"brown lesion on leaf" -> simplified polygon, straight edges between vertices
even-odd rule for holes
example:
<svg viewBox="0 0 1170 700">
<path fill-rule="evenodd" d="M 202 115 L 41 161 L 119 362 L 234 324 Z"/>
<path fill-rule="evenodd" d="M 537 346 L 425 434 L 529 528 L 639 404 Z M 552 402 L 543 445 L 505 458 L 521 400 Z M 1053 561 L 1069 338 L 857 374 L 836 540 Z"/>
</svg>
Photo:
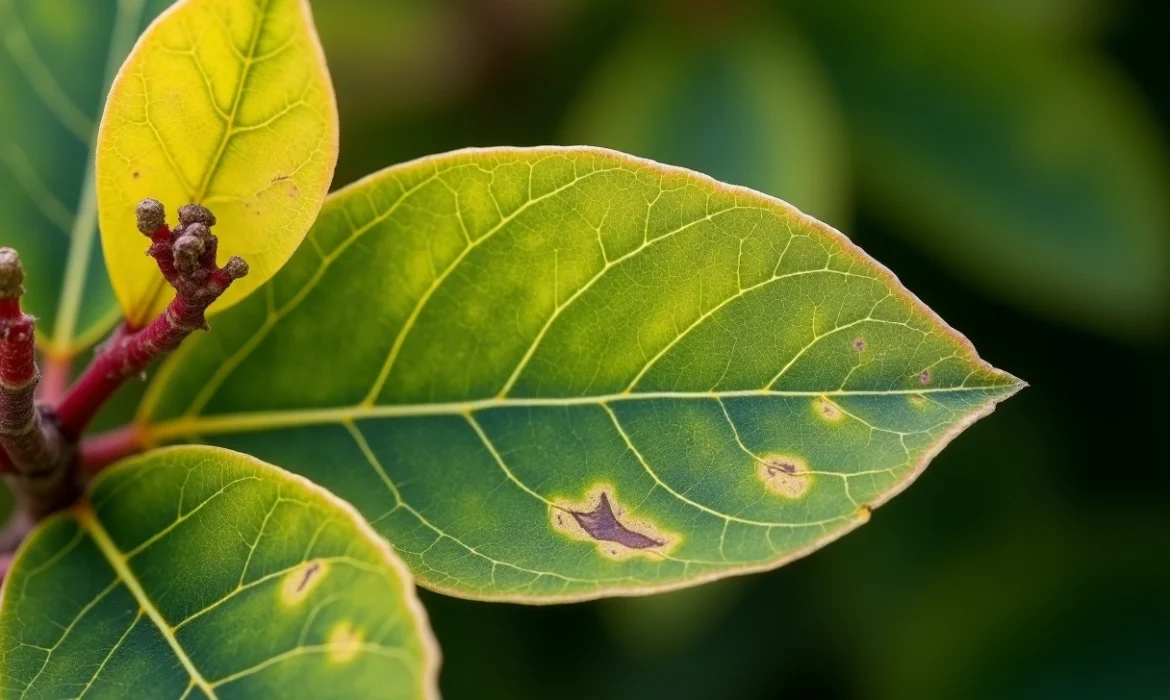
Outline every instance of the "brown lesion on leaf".
<svg viewBox="0 0 1170 700">
<path fill-rule="evenodd" d="M 813 402 L 813 408 L 816 414 L 825 420 L 832 422 L 838 422 L 844 417 L 844 413 L 838 405 L 827 397 L 822 396 L 817 398 Z"/>
<path fill-rule="evenodd" d="M 320 562 L 313 561 L 309 566 L 305 568 L 304 573 L 299 583 L 296 588 L 297 593 L 303 591 L 309 584 L 312 578 L 321 570 L 321 566 Z"/>
<path fill-rule="evenodd" d="M 292 183 L 292 174 L 277 174 L 270 182 L 270 186 L 274 186 L 282 182 L 289 182 L 289 186 L 287 190 L 287 196 L 291 199 L 296 199 L 299 195 L 299 189 L 294 181 Z"/>
<path fill-rule="evenodd" d="M 608 484 L 597 484 L 590 489 L 582 502 L 573 502 L 563 499 L 555 499 L 550 509 L 550 517 L 552 524 L 557 531 L 573 539 L 595 543 L 602 554 L 608 558 L 620 560 L 636 556 L 663 557 L 681 541 L 681 536 L 666 532 L 646 519 L 632 516 L 617 499 L 614 487 Z"/>
<path fill-rule="evenodd" d="M 805 460 L 791 455 L 781 454 L 773 454 L 762 457 L 757 463 L 757 475 L 769 492 L 788 499 L 798 499 L 804 496 L 812 486 L 813 477 Z"/>
<path fill-rule="evenodd" d="M 931 382 L 932 376 L 930 369 L 929 368 L 923 370 L 918 376 L 918 382 L 923 386 L 927 385 Z"/>
<path fill-rule="evenodd" d="M 312 590 L 316 588 L 328 573 L 328 563 L 321 560 L 309 560 L 287 573 L 284 577 L 280 587 L 280 598 L 283 603 L 290 606 L 296 605 L 308 597 Z"/>
</svg>

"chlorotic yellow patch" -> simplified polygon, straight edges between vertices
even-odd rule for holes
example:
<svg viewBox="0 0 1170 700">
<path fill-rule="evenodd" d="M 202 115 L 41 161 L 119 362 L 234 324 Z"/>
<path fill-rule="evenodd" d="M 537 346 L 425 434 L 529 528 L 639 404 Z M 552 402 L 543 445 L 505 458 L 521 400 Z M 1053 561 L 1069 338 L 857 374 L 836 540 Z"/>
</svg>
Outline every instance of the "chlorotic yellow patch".
<svg viewBox="0 0 1170 700">
<path fill-rule="evenodd" d="M 327 641 L 328 651 L 328 658 L 335 663 L 347 663 L 355 658 L 361 649 L 363 641 L 360 631 L 354 630 L 348 621 L 343 621 L 336 624 L 331 631 Z"/>
<path fill-rule="evenodd" d="M 764 484 L 767 490 L 772 493 L 790 499 L 797 499 L 803 497 L 812 486 L 813 478 L 804 459 L 789 455 L 779 454 L 768 455 L 757 461 L 757 475 Z"/>
<path fill-rule="evenodd" d="M 823 396 L 813 400 L 812 405 L 815 413 L 824 420 L 831 422 L 838 422 L 843 419 L 844 413 L 840 407 L 834 402 Z"/>
</svg>

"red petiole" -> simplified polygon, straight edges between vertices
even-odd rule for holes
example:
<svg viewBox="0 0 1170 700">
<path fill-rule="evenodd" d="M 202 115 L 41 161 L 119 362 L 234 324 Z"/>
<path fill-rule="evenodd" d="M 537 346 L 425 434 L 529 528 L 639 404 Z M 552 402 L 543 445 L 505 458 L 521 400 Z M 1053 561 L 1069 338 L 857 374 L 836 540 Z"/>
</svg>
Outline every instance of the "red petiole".
<svg viewBox="0 0 1170 700">
<path fill-rule="evenodd" d="M 77 498 L 87 476 L 144 447 L 138 428 L 132 425 L 95 438 L 82 438 L 83 432 L 105 403 L 129 378 L 141 375 L 153 361 L 177 348 L 193 331 L 206 328 L 205 311 L 234 281 L 247 274 L 247 264 L 233 256 L 222 268 L 217 265 L 218 239 L 210 232 L 216 221 L 213 213 L 200 205 L 187 205 L 178 209 L 179 223 L 173 231 L 167 226 L 163 205 L 148 198 L 137 207 L 138 229 L 152 240 L 147 254 L 154 258 L 164 279 L 174 290 L 174 298 L 160 315 L 143 328 L 119 327 L 100 349 L 90 365 L 67 390 L 70 363 L 60 358 L 50 358 L 40 397 L 36 392 L 43 379 L 36 363 L 35 319 L 21 309 L 24 273 L 16 251 L 0 248 L 0 469 L 11 484 L 20 504 L 20 519 L 34 521 L 71 504 Z"/>
</svg>

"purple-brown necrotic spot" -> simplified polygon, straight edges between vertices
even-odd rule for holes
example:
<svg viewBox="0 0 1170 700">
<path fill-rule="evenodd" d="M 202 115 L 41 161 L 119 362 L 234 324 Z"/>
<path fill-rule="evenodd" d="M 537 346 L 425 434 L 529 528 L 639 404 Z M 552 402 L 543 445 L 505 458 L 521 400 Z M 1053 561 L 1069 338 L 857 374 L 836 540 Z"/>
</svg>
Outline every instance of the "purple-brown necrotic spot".
<svg viewBox="0 0 1170 700">
<path fill-rule="evenodd" d="M 596 540 L 616 543 L 634 549 L 646 549 L 663 546 L 665 542 L 659 541 L 625 527 L 617 518 L 606 493 L 602 491 L 600 495 L 599 503 L 595 509 L 589 512 L 569 511 L 580 526 L 591 537 Z"/>
<path fill-rule="evenodd" d="M 312 562 L 305 570 L 302 578 L 296 588 L 296 592 L 300 592 L 303 591 L 313 577 L 320 571 L 321 567 L 320 562 Z"/>
<path fill-rule="evenodd" d="M 765 462 L 765 466 L 771 476 L 775 476 L 779 473 L 790 475 L 796 474 L 796 466 L 792 461 L 772 459 Z"/>
</svg>

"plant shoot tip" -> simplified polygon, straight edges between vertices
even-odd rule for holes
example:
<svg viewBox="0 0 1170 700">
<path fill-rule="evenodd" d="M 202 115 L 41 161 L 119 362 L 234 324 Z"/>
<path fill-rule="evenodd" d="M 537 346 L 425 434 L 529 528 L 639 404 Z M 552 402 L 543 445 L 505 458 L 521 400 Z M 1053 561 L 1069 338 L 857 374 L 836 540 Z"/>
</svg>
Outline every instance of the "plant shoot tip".
<svg viewBox="0 0 1170 700">
<path fill-rule="evenodd" d="M 209 227 L 214 226 L 217 222 L 215 215 L 209 209 L 198 204 L 188 204 L 179 208 L 178 215 L 180 223 L 184 225 L 190 225 L 195 223 L 199 223 Z"/>
<path fill-rule="evenodd" d="M 231 279 L 235 280 L 246 276 L 249 271 L 249 267 L 245 260 L 238 256 L 232 256 L 224 266 L 224 270 Z"/>
<path fill-rule="evenodd" d="M 23 293 L 23 282 L 25 277 L 19 254 L 12 248 L 5 247 L 0 249 L 0 299 L 8 299 L 19 298 Z"/>
<path fill-rule="evenodd" d="M 152 198 L 145 198 L 136 207 L 137 226 L 139 231 L 145 235 L 151 236 L 165 224 L 165 206 L 157 200 Z"/>
</svg>

